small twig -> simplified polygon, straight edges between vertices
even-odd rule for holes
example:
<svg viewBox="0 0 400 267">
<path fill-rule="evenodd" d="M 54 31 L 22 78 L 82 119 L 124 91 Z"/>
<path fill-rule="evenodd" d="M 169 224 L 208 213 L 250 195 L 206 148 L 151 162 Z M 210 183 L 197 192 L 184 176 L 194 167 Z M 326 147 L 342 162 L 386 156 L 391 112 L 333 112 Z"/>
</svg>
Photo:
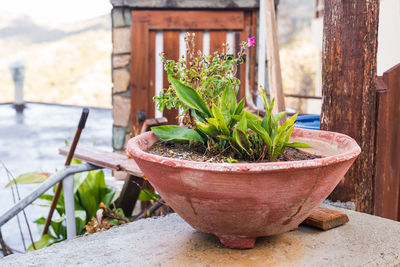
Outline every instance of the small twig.
<svg viewBox="0 0 400 267">
<path fill-rule="evenodd" d="M 144 211 L 134 219 L 132 220 L 134 221 L 145 218 L 147 213 L 150 214 L 152 214 L 153 213 L 163 205 L 161 202 L 157 202 L 159 203 L 155 203 L 148 209 L 147 209 Z"/>
<path fill-rule="evenodd" d="M 3 253 L 4 257 L 5 256 L 12 254 L 13 254 L 13 252 L 10 247 L 9 248 L 3 239 L 1 229 L 0 230 L 0 241 L 1 249 Z"/>
<path fill-rule="evenodd" d="M 229 148 L 232 147 L 230 145 L 228 146 L 219 153 L 211 158 L 212 159 L 217 158 L 219 156 Z"/>
<path fill-rule="evenodd" d="M 6 170 L 7 174 L 8 181 L 10 182 L 11 179 L 9 178 L 11 177 L 16 189 L 18 200 L 21 200 L 18 187 L 17 182 L 11 171 L 10 172 L 2 160 L 1 163 L 2 164 L 4 169 Z M 33 249 L 36 250 L 36 247 L 34 243 L 32 234 L 28 220 L 24 209 L 22 210 L 26 225 L 27 225 L 29 235 L 32 245 Z M 17 219 L 20 231 L 23 244 L 24 248 L 24 250 L 26 250 L 26 246 L 22 231 L 18 215 L 17 214 Z M 16 204 L 15 197 L 12 185 L 11 187 L 12 191 L 13 199 L 14 204 Z"/>
<path fill-rule="evenodd" d="M 134 183 L 147 195 L 153 200 L 157 202 L 162 205 L 169 207 L 169 205 L 165 202 L 161 202 L 157 199 L 146 192 L 146 190 L 144 190 L 142 186 L 135 181 L 131 181 Z"/>
</svg>

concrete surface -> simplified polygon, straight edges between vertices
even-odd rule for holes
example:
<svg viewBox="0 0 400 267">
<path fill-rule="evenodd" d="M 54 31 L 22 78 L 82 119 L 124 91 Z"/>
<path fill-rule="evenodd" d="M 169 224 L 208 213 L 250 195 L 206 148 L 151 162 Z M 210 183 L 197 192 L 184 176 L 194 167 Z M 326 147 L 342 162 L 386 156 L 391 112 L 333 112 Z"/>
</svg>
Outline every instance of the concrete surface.
<svg viewBox="0 0 400 267">
<path fill-rule="evenodd" d="M 64 146 L 64 140 L 72 141 L 83 107 L 32 103 L 27 103 L 23 114 L 17 114 L 11 104 L 0 104 L 0 159 L 15 177 L 23 173 L 37 171 L 54 173 L 56 169 L 64 165 L 65 157 L 58 154 L 58 148 Z M 112 139 L 112 120 L 111 109 L 91 108 L 85 129 L 83 130 L 79 144 L 91 145 L 95 142 L 97 148 L 112 151 L 111 143 Z M 24 251 L 16 217 L 4 225 L 1 230 L 6 243 L 13 249 L 17 251 Z M 8 183 L 6 172 L 0 162 L 0 214 L 4 213 L 13 203 L 11 189 L 3 187 Z M 35 240 L 40 238 L 36 225 L 32 221 L 42 216 L 47 216 L 48 208 L 35 205 L 30 205 L 26 210 L 27 217 Z M 29 185 L 20 185 L 19 189 L 21 197 L 25 196 L 39 185 L 31 184 Z M 30 245 L 27 227 L 21 213 L 20 218 L 26 246 Z"/>
<path fill-rule="evenodd" d="M 13 255 L 0 259 L 0 266 L 62 266 L 66 265 L 75 266 L 79 265 L 90 266 L 396 266 L 400 265 L 400 223 L 377 217 L 352 211 L 338 209 L 349 214 L 350 222 L 345 225 L 325 232 L 304 226 L 300 226 L 297 230 L 276 236 L 259 238 L 254 249 L 246 250 L 234 250 L 223 247 L 215 236 L 199 232 L 193 229 L 181 219 L 178 215 L 174 214 L 154 219 L 147 219 L 111 229 L 107 231 L 73 239 L 41 250 L 23 254 Z"/>
</svg>

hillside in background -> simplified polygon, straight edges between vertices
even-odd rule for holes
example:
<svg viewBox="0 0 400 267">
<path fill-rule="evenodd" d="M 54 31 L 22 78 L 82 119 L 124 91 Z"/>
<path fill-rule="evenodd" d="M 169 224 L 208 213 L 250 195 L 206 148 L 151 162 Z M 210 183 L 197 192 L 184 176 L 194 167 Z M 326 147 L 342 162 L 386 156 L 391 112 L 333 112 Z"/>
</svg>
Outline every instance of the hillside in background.
<svg viewBox="0 0 400 267">
<path fill-rule="evenodd" d="M 25 90 L 25 100 L 32 101 L 104 107 L 111 107 L 111 101 L 111 25 L 110 16 L 108 15 L 85 21 L 49 27 L 36 24 L 27 17 L 16 17 L 9 14 L 0 14 L 0 103 L 13 101 L 13 83 L 7 66 L 11 62 L 20 59 L 24 60 L 26 67 Z M 283 83 L 284 92 L 295 94 L 314 94 L 317 56 L 316 48 L 313 44 L 310 26 L 312 21 L 313 9 L 313 1 L 307 0 L 280 0 L 278 12 L 278 24 Z M 287 99 L 288 106 L 301 111 L 306 112 L 307 100 Z"/>
<path fill-rule="evenodd" d="M 27 17 L 12 17 L 0 14 L 0 73 L 0 102 L 9 102 L 13 100 L 14 87 L 8 67 L 9 63 L 18 60 L 23 60 L 26 66 L 24 97 L 26 101 L 31 101 L 103 107 L 111 107 L 111 101 L 111 23 L 109 15 L 75 23 L 49 27 L 38 25 Z"/>
</svg>

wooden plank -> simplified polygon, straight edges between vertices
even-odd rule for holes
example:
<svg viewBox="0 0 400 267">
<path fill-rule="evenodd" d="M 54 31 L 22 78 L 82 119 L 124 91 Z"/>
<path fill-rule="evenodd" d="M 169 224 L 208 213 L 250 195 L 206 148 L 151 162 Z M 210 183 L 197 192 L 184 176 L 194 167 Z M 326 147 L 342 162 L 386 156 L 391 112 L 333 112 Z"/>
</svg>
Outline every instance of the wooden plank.
<svg viewBox="0 0 400 267">
<path fill-rule="evenodd" d="M 148 63 L 149 71 L 148 69 L 149 79 L 149 86 L 147 91 L 148 105 L 149 107 L 148 112 L 149 116 L 146 118 L 154 118 L 155 116 L 155 102 L 153 99 L 154 95 L 155 97 L 155 93 L 156 65 L 156 57 L 160 57 L 156 53 L 156 31 L 150 31 L 149 34 L 149 42 L 148 59 L 149 65 Z"/>
<path fill-rule="evenodd" d="M 218 54 L 222 54 L 224 49 L 222 44 L 226 43 L 227 30 L 222 30 L 220 31 L 211 31 L 209 32 L 210 36 L 210 54 L 213 55 L 214 55 L 215 52 L 218 51 Z"/>
<path fill-rule="evenodd" d="M 163 44 L 164 42 L 164 49 L 165 57 L 170 60 L 178 60 L 180 56 L 179 53 L 179 40 L 180 32 L 178 31 L 164 31 L 163 33 L 164 39 Z M 178 124 L 178 120 L 177 118 L 179 114 L 179 110 L 174 109 L 168 110 L 169 109 L 164 109 L 163 116 L 167 118 L 169 124 Z M 169 86 L 168 77 L 167 79 L 167 74 L 164 70 L 163 75 L 163 81 L 164 87 L 165 87 Z"/>
<path fill-rule="evenodd" d="M 323 230 L 328 230 L 344 224 L 348 222 L 349 220 L 348 216 L 344 213 L 334 210 L 326 208 L 320 207 L 316 207 L 312 212 L 306 219 L 302 224 L 308 225 Z"/>
<path fill-rule="evenodd" d="M 137 135 L 140 131 L 143 123 L 138 121 L 137 114 L 140 112 L 144 112 L 147 118 L 153 117 L 150 111 L 148 95 L 149 87 L 149 60 L 148 55 L 149 51 L 149 30 L 146 22 L 136 23 L 132 24 L 131 41 L 131 58 L 132 56 L 131 65 L 131 117 L 132 134 Z M 134 12 L 132 11 L 132 17 Z"/>
<path fill-rule="evenodd" d="M 269 81 L 269 90 L 272 97 L 275 98 L 275 103 L 273 111 L 276 114 L 280 112 L 285 111 L 285 103 L 282 84 L 281 66 L 280 63 L 279 49 L 276 19 L 274 1 L 270 0 L 265 2 L 265 10 L 266 24 L 265 26 L 267 30 L 266 36 L 267 48 L 268 67 Z"/>
<path fill-rule="evenodd" d="M 238 30 L 243 29 L 244 16 L 242 11 L 209 11 L 199 10 L 195 11 L 191 10 L 168 10 L 168 12 L 160 10 L 132 10 L 132 25 L 147 22 L 149 29 L 156 30 L 202 30 L 206 29 L 213 30 L 223 30 L 227 29 Z"/>
<path fill-rule="evenodd" d="M 142 172 L 133 159 L 129 158 L 125 155 L 114 152 L 110 152 L 104 151 L 90 147 L 79 145 L 76 149 L 74 154 L 74 158 L 91 164 L 97 166 L 113 170 L 120 171 L 120 170 L 125 171 L 135 176 L 142 177 L 143 173 Z M 70 146 L 66 146 L 59 149 L 59 153 L 62 155 L 67 155 Z"/>
<path fill-rule="evenodd" d="M 238 101 L 245 97 L 245 90 L 247 81 L 246 80 L 246 74 L 247 56 L 246 58 L 246 62 L 240 65 L 238 69 L 237 70 L 236 77 L 240 79 L 241 83 L 239 89 L 238 96 L 237 94 Z M 234 33 L 235 45 L 235 53 L 237 57 L 237 54 L 240 50 L 240 45 L 247 37 L 247 31 L 246 31 L 248 29 L 247 25 L 244 31 L 239 31 Z M 248 101 L 246 101 L 246 106 L 248 106 Z"/>
<path fill-rule="evenodd" d="M 376 127 L 376 67 L 379 4 L 379 0 L 363 1 L 347 1 L 325 0 L 324 23 L 324 42 L 322 80 L 323 95 L 321 119 L 321 129 L 343 133 L 355 139 L 361 148 L 361 153 L 343 179 L 336 188 L 329 198 L 334 201 L 338 200 L 345 201 L 355 201 L 357 210 L 368 213 L 374 213 L 374 191 Z"/>
<path fill-rule="evenodd" d="M 257 49 L 258 48 L 254 47 L 250 49 L 249 54 L 249 58 L 251 59 L 250 64 L 249 75 L 250 76 L 245 78 L 249 80 L 248 85 L 249 83 L 249 91 L 250 91 L 252 95 L 254 95 L 258 94 L 258 89 L 256 85 L 255 76 L 256 72 L 255 67 L 257 63 L 256 54 Z M 257 35 L 257 11 L 248 11 L 246 16 L 247 16 L 251 17 L 247 20 L 246 18 L 245 28 L 249 27 L 250 29 L 250 37 L 255 36 L 257 41 L 258 36 Z"/>
<path fill-rule="evenodd" d="M 130 175 L 127 180 L 126 180 L 122 189 L 119 197 L 115 202 L 115 204 L 117 208 L 121 208 L 126 216 L 131 216 L 141 190 L 141 187 L 145 180 L 141 177 L 137 177 L 132 175 Z"/>
<path fill-rule="evenodd" d="M 397 137 L 400 130 L 399 122 L 400 106 L 400 64 L 383 73 L 383 77 L 377 77 L 376 83 L 377 91 L 377 107 L 376 146 L 376 152 L 375 157 L 376 163 L 376 167 L 374 183 L 374 214 L 386 218 L 396 220 L 400 220 L 400 163 L 398 159 L 400 158 L 400 142 Z"/>
</svg>

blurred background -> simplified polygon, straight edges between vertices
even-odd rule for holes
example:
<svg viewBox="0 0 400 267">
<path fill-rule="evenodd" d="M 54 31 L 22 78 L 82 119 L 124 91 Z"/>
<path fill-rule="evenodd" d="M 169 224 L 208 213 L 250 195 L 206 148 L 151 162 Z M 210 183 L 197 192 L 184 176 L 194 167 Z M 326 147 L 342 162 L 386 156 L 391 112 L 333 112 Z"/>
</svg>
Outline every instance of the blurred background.
<svg viewBox="0 0 400 267">
<path fill-rule="evenodd" d="M 22 60 L 25 64 L 26 71 L 25 75 L 24 96 L 25 101 L 40 102 L 101 107 L 111 107 L 111 30 L 110 11 L 112 7 L 108 0 L 89 0 L 81 1 L 77 0 L 63 1 L 40 0 L 34 1 L 24 0 L 12 1 L 0 0 L 0 103 L 13 102 L 14 96 L 14 86 L 8 66 L 11 61 Z"/>
<path fill-rule="evenodd" d="M 12 1 L 0 0 L 0 84 L 0 103 L 13 102 L 14 96 L 14 86 L 8 66 L 10 62 L 21 60 L 25 63 L 26 69 L 24 91 L 24 101 L 90 106 L 111 108 L 111 54 L 112 48 L 110 11 L 112 7 L 108 0 L 89 0 L 81 1 L 77 0 L 63 1 L 40 0 L 32 1 L 26 0 Z M 314 95 L 318 54 L 318 50 L 313 42 L 312 29 L 314 6 L 313 0 L 280 0 L 278 8 L 278 21 L 283 84 L 285 93 Z M 307 112 L 307 100 L 289 98 L 287 102 L 287 106 L 296 110 Z"/>
</svg>

